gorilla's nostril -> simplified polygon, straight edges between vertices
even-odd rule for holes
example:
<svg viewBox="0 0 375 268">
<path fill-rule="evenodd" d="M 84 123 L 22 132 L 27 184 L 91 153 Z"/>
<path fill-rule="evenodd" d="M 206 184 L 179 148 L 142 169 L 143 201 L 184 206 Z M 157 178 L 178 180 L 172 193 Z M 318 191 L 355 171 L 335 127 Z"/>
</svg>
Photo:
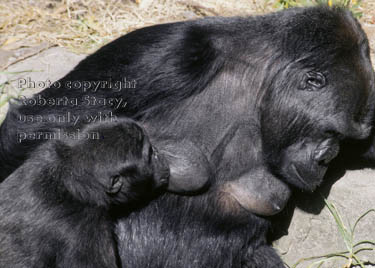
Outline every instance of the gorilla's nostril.
<svg viewBox="0 0 375 268">
<path fill-rule="evenodd" d="M 169 181 L 169 177 L 164 174 L 162 175 L 160 175 L 162 176 L 155 179 L 156 187 L 157 188 L 163 188 L 167 186 L 168 186 Z"/>
<path fill-rule="evenodd" d="M 168 183 L 168 179 L 165 177 L 161 179 L 160 182 L 162 184 L 167 184 Z"/>
<path fill-rule="evenodd" d="M 329 148 L 321 148 L 320 150 L 316 150 L 315 153 L 315 160 L 320 164 L 327 164 L 335 157 L 331 157 L 333 156 L 332 150 Z"/>
<path fill-rule="evenodd" d="M 319 164 L 326 165 L 329 163 L 338 155 L 339 151 L 339 146 L 338 142 L 334 139 L 327 139 L 322 142 L 322 143 L 318 145 L 314 152 L 314 160 L 318 162 Z"/>
</svg>

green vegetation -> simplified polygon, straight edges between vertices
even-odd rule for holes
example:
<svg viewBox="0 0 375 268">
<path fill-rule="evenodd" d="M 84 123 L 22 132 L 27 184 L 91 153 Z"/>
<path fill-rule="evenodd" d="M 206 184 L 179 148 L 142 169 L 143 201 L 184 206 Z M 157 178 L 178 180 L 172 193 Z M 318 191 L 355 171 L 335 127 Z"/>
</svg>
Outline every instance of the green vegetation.
<svg viewBox="0 0 375 268">
<path fill-rule="evenodd" d="M 290 266 L 288 265 L 289 268 L 296 268 L 301 266 L 299 265 L 307 261 L 315 261 L 306 268 L 320 268 L 323 264 L 329 260 L 341 259 L 345 259 L 346 261 L 344 268 L 358 267 L 365 268 L 365 263 L 360 258 L 357 254 L 363 251 L 375 251 L 375 241 L 368 240 L 356 241 L 355 236 L 356 227 L 361 220 L 373 211 L 375 214 L 375 209 L 371 209 L 366 212 L 359 217 L 355 222 L 353 226 L 349 224 L 345 225 L 335 205 L 324 198 L 326 206 L 329 210 L 335 221 L 342 239 L 346 247 L 346 251 L 331 253 L 325 255 L 303 258 L 296 262 L 294 265 Z"/>
<path fill-rule="evenodd" d="M 355 17 L 360 18 L 364 15 L 363 14 L 360 8 L 361 0 L 277 0 L 275 3 L 275 8 L 282 9 L 292 7 L 300 7 L 317 5 L 319 4 L 331 6 L 340 6 L 348 9 L 352 12 Z"/>
<path fill-rule="evenodd" d="M 32 72 L 32 70 L 24 70 L 26 71 L 14 72 L 10 72 L 0 71 L 0 78 L 2 78 L 0 81 L 0 109 L 8 103 L 11 99 L 19 97 L 21 93 L 24 89 L 23 88 L 19 89 L 18 89 L 11 83 L 17 81 L 13 77 L 18 74 L 27 73 Z M 1 113 L 0 114 L 0 125 L 5 118 L 5 114 Z"/>
</svg>

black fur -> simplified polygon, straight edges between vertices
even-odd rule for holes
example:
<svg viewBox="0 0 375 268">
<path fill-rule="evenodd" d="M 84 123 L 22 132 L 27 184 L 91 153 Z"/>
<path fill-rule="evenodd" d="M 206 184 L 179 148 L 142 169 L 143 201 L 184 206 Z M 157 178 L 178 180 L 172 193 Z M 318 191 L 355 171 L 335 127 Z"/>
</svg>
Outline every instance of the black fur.
<svg viewBox="0 0 375 268">
<path fill-rule="evenodd" d="M 358 22 L 348 12 L 338 8 L 315 7 L 313 8 L 293 9 L 257 17 L 212 18 L 147 27 L 128 34 L 112 42 L 84 60 L 70 73 L 59 81 L 117 81 L 125 77 L 136 82 L 136 87 L 119 91 L 104 87 L 90 95 L 121 98 L 128 103 L 125 108 L 101 107 L 104 112 L 113 111 L 118 117 L 127 116 L 139 120 L 144 126 L 155 144 L 164 139 L 174 142 L 175 149 L 182 140 L 194 145 L 210 163 L 213 175 L 209 180 L 210 189 L 200 196 L 184 197 L 166 194 L 125 218 L 117 226 L 120 254 L 124 267 L 140 268 L 151 267 L 217 268 L 222 267 L 284 267 L 265 239 L 269 226 L 269 220 L 250 214 L 244 197 L 252 196 L 259 184 L 258 180 L 267 180 L 272 186 L 265 193 L 266 199 L 275 195 L 285 203 L 284 194 L 277 196 L 278 190 L 288 193 L 290 186 L 312 191 L 321 183 L 329 163 L 338 153 L 341 143 L 346 139 L 363 139 L 369 136 L 373 118 L 374 102 L 374 74 L 370 62 L 368 41 Z M 79 106 L 62 109 L 54 107 L 13 106 L 1 128 L 1 161 L 3 178 L 27 158 L 27 152 L 32 150 L 40 141 L 16 141 L 17 133 L 63 127 L 58 124 L 45 123 L 29 125 L 17 123 L 18 114 L 61 114 L 68 110 L 79 115 L 94 113 L 98 107 Z M 83 90 L 67 90 L 49 88 L 36 95 L 46 98 L 60 96 L 83 97 Z M 228 183 L 241 184 L 246 192 L 239 193 L 228 190 Z M 222 143 L 229 136 L 230 142 Z M 63 128 L 73 128 L 69 124 Z"/>
<path fill-rule="evenodd" d="M 142 129 L 132 121 L 128 120 L 120 123 L 100 123 L 86 128 L 82 134 L 95 133 L 94 139 L 60 140 L 50 141 L 36 149 L 29 159 L 0 185 L 0 213 L 2 217 L 0 221 L 0 267 L 25 268 L 84 268 L 105 267 L 112 268 L 121 267 L 118 256 L 114 225 L 115 219 L 111 213 L 117 207 L 129 206 L 136 201 L 146 201 L 151 199 L 155 193 L 154 189 L 166 184 L 168 180 L 168 167 L 159 164 L 150 148 L 150 144 Z"/>
</svg>

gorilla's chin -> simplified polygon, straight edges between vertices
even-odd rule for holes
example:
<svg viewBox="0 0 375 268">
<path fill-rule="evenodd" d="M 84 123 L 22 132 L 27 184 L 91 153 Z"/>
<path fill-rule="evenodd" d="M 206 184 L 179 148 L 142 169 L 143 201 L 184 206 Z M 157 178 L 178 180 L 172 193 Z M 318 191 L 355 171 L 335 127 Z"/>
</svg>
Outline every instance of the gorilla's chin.
<svg viewBox="0 0 375 268">
<path fill-rule="evenodd" d="M 296 143 L 288 147 L 284 152 L 280 175 L 290 184 L 302 190 L 313 191 L 321 184 L 328 168 L 329 163 L 338 155 L 340 149 L 338 140 L 334 138 L 328 138 L 318 141 L 304 141 Z"/>
<path fill-rule="evenodd" d="M 304 170 L 303 168 L 299 168 L 297 165 L 293 164 L 290 165 L 290 170 L 288 173 L 289 180 L 293 185 L 302 190 L 305 190 L 313 192 L 322 182 L 325 174 L 327 170 L 327 167 L 315 167 L 308 170 Z"/>
</svg>

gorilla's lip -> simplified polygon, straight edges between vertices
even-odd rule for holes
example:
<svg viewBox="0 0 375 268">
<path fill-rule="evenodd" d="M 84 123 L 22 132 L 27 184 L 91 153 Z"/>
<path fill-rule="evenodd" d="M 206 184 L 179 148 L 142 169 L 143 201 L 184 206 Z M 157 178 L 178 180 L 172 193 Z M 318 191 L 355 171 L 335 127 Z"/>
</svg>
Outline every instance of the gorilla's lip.
<svg viewBox="0 0 375 268">
<path fill-rule="evenodd" d="M 303 185 L 309 189 L 311 189 L 311 185 L 310 185 L 304 180 L 299 171 L 297 167 L 293 164 L 291 164 L 291 167 L 293 171 L 296 176 L 296 177 Z"/>
</svg>

